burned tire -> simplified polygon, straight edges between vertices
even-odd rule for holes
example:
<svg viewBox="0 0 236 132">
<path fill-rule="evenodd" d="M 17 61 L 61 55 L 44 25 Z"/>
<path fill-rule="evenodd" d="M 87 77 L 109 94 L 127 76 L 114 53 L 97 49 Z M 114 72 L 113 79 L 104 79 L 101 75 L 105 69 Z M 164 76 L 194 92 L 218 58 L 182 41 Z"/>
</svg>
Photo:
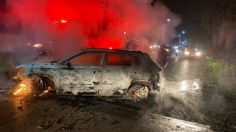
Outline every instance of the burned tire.
<svg viewBox="0 0 236 132">
<path fill-rule="evenodd" d="M 37 97 L 42 93 L 43 93 L 44 90 L 46 90 L 46 87 L 44 82 L 43 81 L 42 77 L 41 77 L 34 75 L 35 76 L 31 76 L 32 84 L 32 95 L 36 97 Z"/>
<path fill-rule="evenodd" d="M 128 90 L 128 97 L 133 100 L 138 101 L 139 101 L 143 100 L 147 98 L 149 94 L 149 90 L 148 86 L 140 84 L 135 84 L 131 86 Z"/>
<path fill-rule="evenodd" d="M 54 95 L 55 91 L 55 89 L 54 82 L 47 77 L 43 76 L 38 76 L 36 75 L 35 77 L 35 75 L 31 77 L 32 79 L 32 94 L 36 97 L 49 97 L 53 95 Z"/>
</svg>

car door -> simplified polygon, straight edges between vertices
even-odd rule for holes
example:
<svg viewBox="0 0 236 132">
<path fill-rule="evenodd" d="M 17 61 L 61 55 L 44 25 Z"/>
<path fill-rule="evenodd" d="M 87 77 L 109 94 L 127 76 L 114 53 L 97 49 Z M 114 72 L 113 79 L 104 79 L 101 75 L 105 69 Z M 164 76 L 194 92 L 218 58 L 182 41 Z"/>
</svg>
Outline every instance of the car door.
<svg viewBox="0 0 236 132">
<path fill-rule="evenodd" d="M 131 55 L 125 54 L 111 53 L 107 53 L 105 58 L 106 62 L 105 66 L 103 67 L 101 79 L 101 86 L 99 89 L 99 95 L 104 96 L 108 96 L 123 95 L 129 86 L 131 82 L 131 74 L 133 57 Z"/>
<path fill-rule="evenodd" d="M 94 95 L 98 94 L 98 88 L 100 84 L 100 80 L 101 76 L 104 55 L 103 53 L 95 52 L 89 52 L 91 53 L 87 53 L 81 54 L 69 60 L 68 61 L 69 66 L 66 68 L 62 70 L 60 78 L 61 84 L 60 90 L 64 92 L 65 93 L 69 92 L 75 95 L 79 94 Z"/>
</svg>

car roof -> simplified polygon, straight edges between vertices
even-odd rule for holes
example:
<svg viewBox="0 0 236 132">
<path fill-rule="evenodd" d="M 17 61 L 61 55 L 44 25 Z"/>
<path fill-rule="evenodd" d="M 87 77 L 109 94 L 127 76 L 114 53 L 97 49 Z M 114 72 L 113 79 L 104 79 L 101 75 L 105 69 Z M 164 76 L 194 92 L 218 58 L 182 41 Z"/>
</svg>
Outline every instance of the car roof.
<svg viewBox="0 0 236 132">
<path fill-rule="evenodd" d="M 87 49 L 82 49 L 77 52 L 83 51 L 81 52 L 99 52 L 114 53 L 119 53 L 132 54 L 143 53 L 140 51 L 134 51 L 119 49 L 112 49 L 98 48 L 85 48 Z"/>
<path fill-rule="evenodd" d="M 118 49 L 113 49 L 97 48 L 84 48 L 86 49 L 82 49 L 72 54 L 65 58 L 61 61 L 59 61 L 59 63 L 63 63 L 67 60 L 72 58 L 80 54 L 88 53 L 93 52 L 109 53 L 125 54 L 136 55 L 136 56 L 142 54 L 146 54 L 140 51 L 133 51 Z"/>
</svg>

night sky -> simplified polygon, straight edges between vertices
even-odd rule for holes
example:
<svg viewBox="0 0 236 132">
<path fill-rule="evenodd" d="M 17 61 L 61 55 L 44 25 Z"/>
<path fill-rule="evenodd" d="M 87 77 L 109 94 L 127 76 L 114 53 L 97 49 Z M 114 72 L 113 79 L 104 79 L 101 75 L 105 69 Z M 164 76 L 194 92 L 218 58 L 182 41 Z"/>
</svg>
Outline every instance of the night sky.
<svg viewBox="0 0 236 132">
<path fill-rule="evenodd" d="M 195 43 L 193 44 L 200 43 L 207 43 L 211 39 L 209 35 L 205 30 L 206 29 L 202 26 L 203 16 L 203 9 L 206 5 L 205 4 L 204 5 L 202 0 L 162 0 L 162 2 L 173 12 L 179 15 L 180 16 L 182 21 L 181 24 L 177 29 L 177 31 L 186 30 L 187 34 L 187 36 L 189 39 L 190 43 Z"/>
</svg>

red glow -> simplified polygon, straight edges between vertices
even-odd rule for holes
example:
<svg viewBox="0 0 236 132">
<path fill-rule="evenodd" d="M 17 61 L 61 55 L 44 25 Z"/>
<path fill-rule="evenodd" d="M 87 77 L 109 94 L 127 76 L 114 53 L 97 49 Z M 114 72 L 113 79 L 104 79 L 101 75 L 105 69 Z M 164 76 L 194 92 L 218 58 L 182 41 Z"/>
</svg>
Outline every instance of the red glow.
<svg viewBox="0 0 236 132">
<path fill-rule="evenodd" d="M 62 24 L 67 24 L 66 27 L 62 25 L 58 26 L 59 30 L 64 29 L 69 26 L 68 20 L 69 20 L 80 25 L 82 29 L 82 33 L 85 38 L 86 38 L 87 42 L 87 47 L 106 48 L 112 47 L 115 48 L 122 48 L 123 46 L 123 42 L 122 31 L 121 34 L 112 34 L 111 35 L 110 30 L 121 30 L 119 29 L 122 25 L 122 22 L 120 22 L 119 14 L 115 11 L 111 9 L 106 8 L 106 4 L 96 1 L 98 0 L 89 0 L 85 2 L 84 0 L 57 0 L 56 2 L 52 0 L 48 0 L 47 5 L 47 12 L 48 18 L 56 24 L 55 20 L 60 20 L 59 22 Z"/>
<path fill-rule="evenodd" d="M 112 47 L 114 49 L 127 47 L 142 50 L 149 49 L 149 44 L 153 41 L 162 43 L 163 39 L 163 25 L 166 24 L 166 18 L 171 18 L 169 11 L 161 3 L 151 7 L 149 0 L 41 0 L 37 1 L 33 0 L 16 0 L 21 2 L 15 2 L 15 0 L 9 0 L 11 4 L 14 13 L 21 21 L 24 29 L 23 33 L 29 34 L 35 32 L 29 39 L 35 38 L 47 41 L 52 39 L 55 43 L 54 47 L 60 50 L 69 51 L 81 48 L 89 47 L 106 48 Z M 174 16 L 169 24 L 168 22 L 165 32 L 168 40 L 174 36 L 175 38 L 174 27 L 178 25 L 178 22 L 174 22 Z M 67 46 L 69 42 L 71 46 Z"/>
<path fill-rule="evenodd" d="M 144 51 L 150 54 L 154 54 L 154 58 L 158 56 L 151 52 L 149 47 L 151 43 L 156 42 L 162 44 L 168 44 L 170 40 L 176 37 L 175 29 L 180 23 L 179 17 L 175 15 L 160 2 L 156 1 L 154 5 L 150 5 L 152 0 L 7 0 L 8 10 L 9 13 L 5 14 L 3 23 L 6 27 L 6 29 L 12 29 L 17 31 L 15 35 L 9 35 L 9 41 L 3 37 L 12 48 L 16 44 L 22 47 L 20 43 L 26 44 L 30 42 L 29 47 L 36 43 L 41 42 L 44 44 L 43 48 L 52 51 L 52 57 L 61 58 L 82 48 L 96 47 L 97 48 L 120 49 L 120 48 Z M 167 18 L 171 18 L 171 22 L 167 22 Z M 26 58 L 20 58 L 20 60 L 24 60 Z M 163 32 L 163 26 L 164 25 L 165 29 Z"/>
</svg>

